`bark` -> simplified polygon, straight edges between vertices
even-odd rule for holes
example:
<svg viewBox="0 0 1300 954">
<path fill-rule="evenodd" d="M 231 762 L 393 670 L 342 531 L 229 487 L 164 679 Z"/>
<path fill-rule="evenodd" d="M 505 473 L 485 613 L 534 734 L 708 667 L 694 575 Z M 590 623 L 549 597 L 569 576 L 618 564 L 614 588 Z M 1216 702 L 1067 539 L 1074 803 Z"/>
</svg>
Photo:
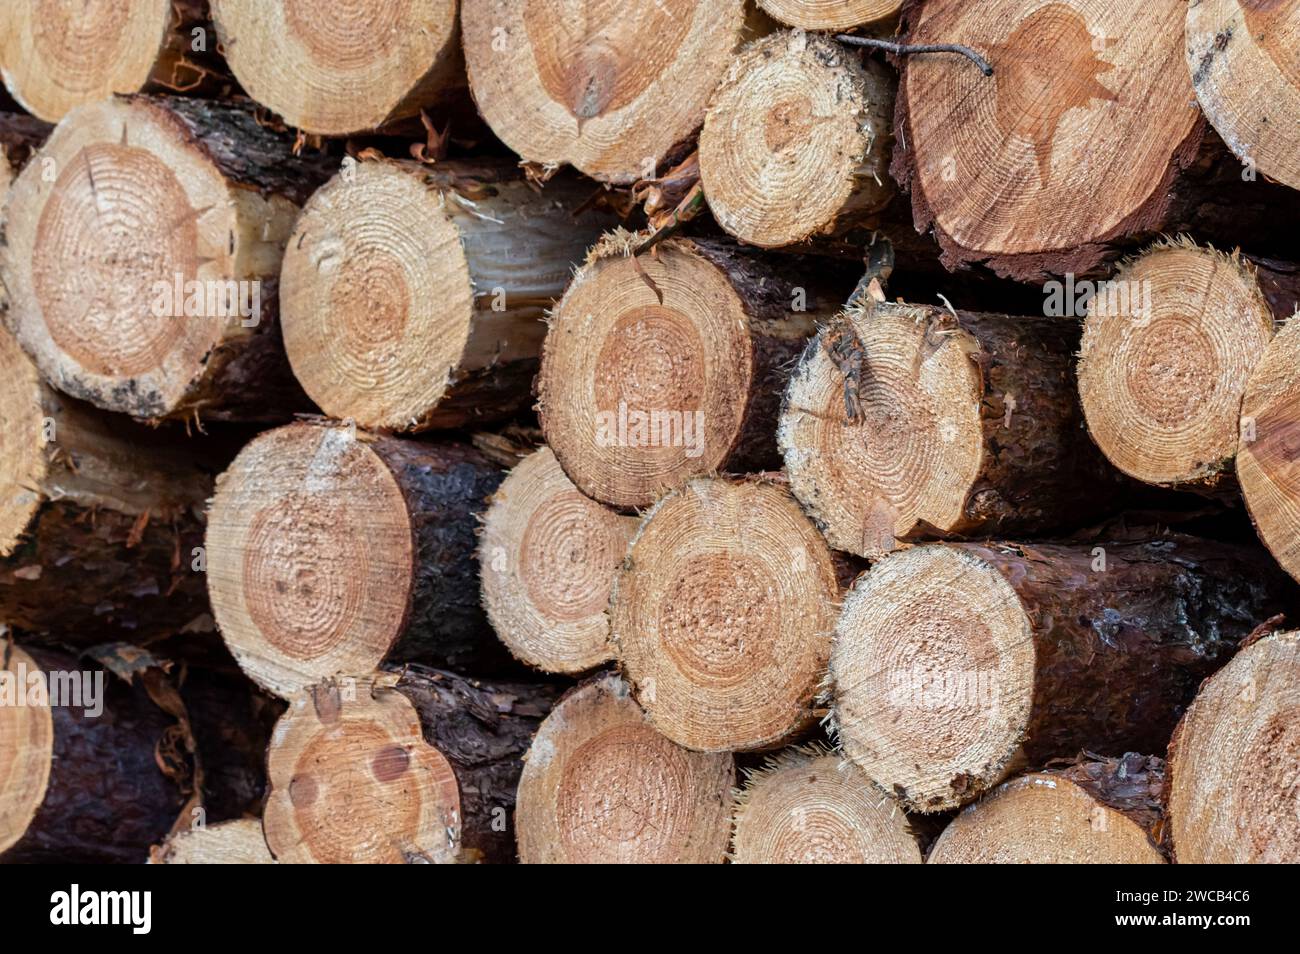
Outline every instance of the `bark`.
<svg viewBox="0 0 1300 954">
<path fill-rule="evenodd" d="M 2 856 L 7 863 L 139 863 L 146 857 L 149 846 L 163 837 L 173 825 L 185 801 L 186 768 L 176 761 L 178 724 L 155 700 L 141 676 L 130 684 L 109 673 L 104 673 L 103 714 L 91 715 L 83 705 L 48 706 L 53 730 L 46 793 L 24 833 Z M 28 654 L 44 671 L 91 672 L 98 670 L 75 657 L 51 650 L 33 649 Z"/>
<path fill-rule="evenodd" d="M 199 627 L 208 610 L 203 575 L 194 568 L 195 550 L 202 545 L 202 510 L 212 487 L 212 462 L 206 445 L 190 452 L 169 444 L 167 435 L 117 419 L 54 392 L 35 379 L 30 366 L 7 338 L 0 340 L 0 357 L 13 391 L 1 387 L 6 451 L 14 465 L 0 486 L 5 508 L 0 544 L 0 617 L 11 625 L 85 646 L 114 639 L 148 640 Z"/>
<path fill-rule="evenodd" d="M 49 124 L 23 113 L 0 113 L 0 200 L 13 178 L 17 176 L 30 157 L 46 139 L 53 127 Z"/>
<path fill-rule="evenodd" d="M 552 709 L 559 689 L 545 684 L 482 682 L 446 672 L 412 664 L 403 668 L 396 689 L 409 699 L 419 714 L 426 741 L 437 749 L 453 764 L 461 797 L 461 842 L 464 859 L 507 864 L 515 860 L 514 807 L 523 757 L 542 719 Z"/>
</svg>

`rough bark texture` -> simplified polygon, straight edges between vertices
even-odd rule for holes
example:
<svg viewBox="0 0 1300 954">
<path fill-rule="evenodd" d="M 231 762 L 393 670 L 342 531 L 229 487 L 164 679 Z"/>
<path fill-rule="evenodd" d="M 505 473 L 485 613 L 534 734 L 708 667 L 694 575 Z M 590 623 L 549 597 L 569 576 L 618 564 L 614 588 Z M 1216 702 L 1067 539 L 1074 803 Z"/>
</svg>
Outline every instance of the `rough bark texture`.
<svg viewBox="0 0 1300 954">
<path fill-rule="evenodd" d="M 1106 570 L 1093 572 L 1093 551 L 1056 545 L 957 545 L 991 564 L 1015 590 L 1031 622 L 1037 657 L 1032 709 L 1022 748 L 1029 764 L 1038 764 L 1079 751 L 1160 751 L 1202 680 L 1220 666 L 1260 619 L 1271 617 L 1294 601 L 1294 591 L 1261 550 L 1171 535 L 1151 542 L 1105 545 Z"/>
<path fill-rule="evenodd" d="M 523 757 L 542 718 L 549 712 L 559 693 L 558 687 L 541 684 L 515 683 L 485 683 L 448 672 L 417 666 L 403 667 L 397 689 L 411 701 L 419 713 L 426 741 L 437 749 L 453 764 L 460 792 L 462 857 L 467 861 L 507 863 L 515 861 L 514 806 Z"/>
<path fill-rule="evenodd" d="M 1167 783 L 1165 762 L 1162 758 L 1130 752 L 1120 757 L 1103 757 L 1085 753 L 1072 763 L 1058 767 L 1049 766 L 1043 773 L 1064 778 L 1084 789 L 1099 802 L 1123 814 L 1145 831 L 1155 847 L 1168 854 L 1164 807 Z"/>
<path fill-rule="evenodd" d="M 392 471 L 406 498 L 415 536 L 415 576 L 405 629 L 388 658 L 396 662 L 413 660 L 481 672 L 495 672 L 515 666 L 503 645 L 497 640 L 480 602 L 477 553 L 478 515 L 505 475 L 476 449 L 451 442 L 431 445 L 385 438 L 372 445 Z"/>
<path fill-rule="evenodd" d="M 176 780 L 161 770 L 168 737 L 176 731 L 176 721 L 158 706 L 139 680 L 131 686 L 109 672 L 104 673 L 104 712 L 98 717 L 88 716 L 83 707 L 54 705 L 49 709 L 53 720 L 53 749 L 46 795 L 24 835 L 2 857 L 8 863 L 139 863 L 146 858 L 149 846 L 164 837 L 175 822 L 185 800 Z M 27 650 L 44 670 L 79 671 L 98 669 L 71 655 L 50 650 Z"/>
<path fill-rule="evenodd" d="M 17 113 L 0 113 L 0 202 L 3 202 L 3 191 L 26 163 L 32 153 L 36 151 L 48 136 L 53 127 L 49 124 L 28 115 Z"/>
</svg>

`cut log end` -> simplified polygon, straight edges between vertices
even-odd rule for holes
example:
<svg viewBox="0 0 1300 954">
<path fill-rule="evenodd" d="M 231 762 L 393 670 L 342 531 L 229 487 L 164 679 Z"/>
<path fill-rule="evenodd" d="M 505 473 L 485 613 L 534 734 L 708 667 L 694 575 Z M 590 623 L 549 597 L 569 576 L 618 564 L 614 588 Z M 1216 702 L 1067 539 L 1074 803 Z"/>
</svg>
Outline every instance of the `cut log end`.
<svg viewBox="0 0 1300 954">
<path fill-rule="evenodd" d="M 6 321 L 47 378 L 73 396 L 145 419 L 187 415 L 203 398 L 199 383 L 227 363 L 220 346 L 230 338 L 249 336 L 264 321 L 260 278 L 277 271 L 279 251 L 296 213 L 293 203 L 279 195 L 260 196 L 233 183 L 212 158 L 219 141 L 201 142 L 184 119 L 162 100 L 141 97 L 82 106 L 68 116 L 12 186 L 7 210 L 6 245 L 0 262 L 11 301 Z M 52 185 L 43 178 L 50 168 L 58 172 Z M 226 114 L 214 106 L 206 112 L 215 118 Z"/>
<path fill-rule="evenodd" d="M 781 23 L 807 30 L 842 30 L 854 27 L 883 24 L 896 19 L 904 0 L 758 0 L 759 7 Z"/>
<path fill-rule="evenodd" d="M 230 70 L 252 97 L 275 111 L 290 125 L 315 134 L 338 136 L 376 129 L 388 122 L 417 115 L 420 108 L 446 98 L 451 89 L 465 89 L 457 37 L 457 0 L 430 0 L 416 4 L 391 0 L 327 7 L 305 0 L 213 0 L 213 17 Z"/>
<path fill-rule="evenodd" d="M 46 448 L 50 436 L 45 426 L 44 388 L 34 366 L 7 331 L 0 329 L 0 422 L 0 557 L 7 557 L 14 551 L 41 505 L 42 499 L 38 489 L 43 486 L 48 467 Z"/>
<path fill-rule="evenodd" d="M 1247 0 L 1207 0 L 1188 6 L 1186 18 L 1186 59 L 1202 110 L 1231 150 L 1260 174 L 1294 188 L 1300 188 L 1300 133 L 1296 121 L 1300 113 L 1300 7 L 1287 3 L 1260 3 Z M 1250 93 L 1256 89 L 1270 90 L 1266 101 Z"/>
<path fill-rule="evenodd" d="M 521 863 L 722 863 L 727 853 L 735 771 L 732 755 L 690 752 L 657 733 L 631 697 L 627 685 L 615 675 L 602 675 L 567 694 L 543 722 L 529 750 L 519 785 L 516 819 Z"/>
<path fill-rule="evenodd" d="M 276 864 L 275 859 L 268 850 L 260 819 L 238 819 L 201 828 L 184 830 L 171 836 L 153 852 L 150 863 L 167 864 Z"/>
<path fill-rule="evenodd" d="M 0 60 L 4 65 L 4 82 L 13 96 L 28 111 L 49 122 L 56 122 L 76 106 L 109 98 L 112 94 L 137 92 L 147 85 L 164 57 L 166 44 L 177 23 L 171 0 L 144 0 L 128 3 L 121 0 L 92 0 L 75 8 L 26 0 L 14 0 L 5 11 L 5 30 L 0 36 Z"/>
<path fill-rule="evenodd" d="M 1006 783 L 977 803 L 967 807 L 946 828 L 932 850 L 927 862 L 937 864 L 1165 864 L 1165 859 L 1141 825 L 1086 787 L 1057 772 L 1036 772 Z"/>
<path fill-rule="evenodd" d="M 833 719 L 842 749 L 873 779 L 915 809 L 930 812 L 955 807 L 1001 778 L 1027 730 L 1033 698 L 1035 653 L 1025 612 L 1014 590 L 996 570 L 977 557 L 954 548 L 920 547 L 889 556 L 861 578 L 845 599 L 830 664 L 834 693 Z"/>
<path fill-rule="evenodd" d="M 49 705 L 18 705 L 15 698 L 0 706 L 0 856 L 24 836 L 45 799 L 53 755 L 55 733 Z M 10 693 L 27 693 L 27 685 L 19 680 L 32 673 L 39 673 L 42 667 L 16 645 L 0 646 L 0 677 L 10 682 Z"/>
<path fill-rule="evenodd" d="M 1084 328 L 1078 377 L 1081 398 L 1090 434 L 1113 464 L 1128 475 L 1152 484 L 1215 488 L 1231 477 L 1231 461 L 1237 450 L 1242 397 L 1251 372 L 1273 336 L 1274 317 L 1250 266 L 1239 258 L 1179 241 L 1156 246 L 1127 264 L 1091 300 Z"/>
<path fill-rule="evenodd" d="M 1241 443 L 1237 453 L 1236 472 L 1250 514 L 1260 536 L 1283 568 L 1300 581 L 1300 320 L 1292 319 L 1272 340 L 1249 378 L 1241 410 Z"/>
<path fill-rule="evenodd" d="M 562 293 L 574 266 L 598 235 L 599 217 L 571 215 L 591 191 L 568 178 L 554 180 L 539 194 L 511 166 L 441 162 L 435 169 L 404 162 L 364 162 L 342 172 L 309 200 L 286 249 L 280 287 L 285 348 L 296 376 L 309 394 L 330 416 L 385 430 L 418 430 L 486 422 L 512 414 L 526 406 L 545 331 L 544 312 Z"/>
<path fill-rule="evenodd" d="M 293 424 L 260 435 L 243 450 L 220 481 L 210 509 L 207 533 L 208 584 L 215 617 L 234 656 L 252 679 L 282 697 L 338 673 L 361 673 L 374 671 L 402 632 L 414 577 L 413 527 L 401 488 L 379 454 L 347 428 Z"/>
<path fill-rule="evenodd" d="M 730 77 L 713 96 L 700 138 L 700 174 L 710 208 L 722 228 L 746 243 L 766 248 L 796 244 L 815 234 L 833 234 L 853 226 L 864 216 L 883 207 L 893 192 L 888 170 L 893 85 L 883 68 L 824 37 L 782 31 L 754 42 L 739 54 Z"/>
<path fill-rule="evenodd" d="M 467 0 L 462 9 L 463 41 L 470 84 L 476 103 L 495 134 L 525 159 L 548 167 L 567 163 L 602 181 L 627 184 L 653 175 L 660 162 L 699 127 L 710 95 L 729 66 L 746 26 L 742 0 L 667 0 L 655 4 L 611 5 L 593 0 L 564 0 L 559 10 L 519 0 Z"/>
<path fill-rule="evenodd" d="M 615 574 L 639 521 L 620 515 L 581 494 L 565 475 L 549 448 L 540 448 L 517 465 L 501 485 L 487 511 L 479 551 L 484 603 L 498 635 L 518 659 L 534 667 L 549 672 L 580 673 L 614 658 L 606 612 Z"/>
<path fill-rule="evenodd" d="M 870 312 L 852 308 L 811 343 L 789 384 L 777 435 L 793 490 L 835 548 L 856 554 L 877 556 L 894 548 L 922 521 L 940 530 L 954 529 L 966 518 L 966 504 L 983 464 L 984 448 L 981 415 L 984 388 L 976 362 L 979 342 L 956 326 L 945 327 L 946 312 L 930 308 L 884 306 Z"/>
<path fill-rule="evenodd" d="M 738 798 L 731 856 L 733 864 L 889 864 L 922 862 L 919 846 L 899 805 L 872 785 L 860 769 L 837 754 L 820 747 L 789 750 L 772 759 L 761 769 L 750 773 Z"/>
<path fill-rule="evenodd" d="M 987 261 L 1001 273 L 1030 280 L 1044 273 L 1084 272 L 1098 262 L 1104 242 L 1154 228 L 1173 176 L 1199 142 L 1202 127 L 1183 54 L 1185 4 L 1180 0 L 1158 0 L 1134 9 L 1124 5 L 1099 7 L 1077 0 L 1042 4 L 1002 0 L 996 3 L 915 5 L 908 43 L 962 43 L 984 54 L 995 70 L 988 78 L 961 56 L 915 56 L 903 60 L 896 132 L 908 149 L 896 155 L 898 177 L 910 184 L 918 228 L 933 224 L 952 263 Z M 1142 142 L 1138 153 L 1116 144 Z"/>
<path fill-rule="evenodd" d="M 547 440 L 571 480 L 587 495 L 621 509 L 649 505 L 690 478 L 723 470 L 739 455 L 755 458 L 764 439 L 770 443 L 772 420 L 766 419 L 774 366 L 786 363 L 813 329 L 814 312 L 783 312 L 775 322 L 753 305 L 760 294 L 778 298 L 784 293 L 774 280 L 766 288 L 748 285 L 715 260 L 699 243 L 671 240 L 656 246 L 657 255 L 628 256 L 633 237 L 625 233 L 608 236 L 576 277 L 553 313 L 538 381 L 539 411 Z M 764 462 L 753 458 L 745 462 L 762 470 Z M 757 424 L 765 433 L 756 440 L 752 432 Z"/>
<path fill-rule="evenodd" d="M 456 861 L 459 849 L 460 799 L 455 770 L 444 755 L 424 740 L 419 712 L 401 693 L 364 678 L 321 684 L 294 696 L 276 728 L 268 756 L 270 791 L 263 820 L 267 844 L 277 861 L 291 863 L 448 863 Z"/>
<path fill-rule="evenodd" d="M 1168 807 L 1173 848 L 1178 862 L 1223 864 L 1295 862 L 1300 856 L 1300 818 L 1296 802 L 1296 766 L 1300 761 L 1300 633 L 1293 631 L 1266 636 L 1241 651 L 1222 671 L 1206 682 L 1175 733 L 1169 752 L 1171 786 Z"/>
<path fill-rule="evenodd" d="M 813 698 L 824 673 L 839 587 L 835 565 L 825 542 L 786 490 L 769 483 L 698 479 L 666 497 L 646 515 L 618 578 L 610 608 L 611 629 L 621 660 L 641 702 L 659 730 L 678 743 L 700 751 L 761 749 L 787 741 L 811 723 Z"/>
</svg>

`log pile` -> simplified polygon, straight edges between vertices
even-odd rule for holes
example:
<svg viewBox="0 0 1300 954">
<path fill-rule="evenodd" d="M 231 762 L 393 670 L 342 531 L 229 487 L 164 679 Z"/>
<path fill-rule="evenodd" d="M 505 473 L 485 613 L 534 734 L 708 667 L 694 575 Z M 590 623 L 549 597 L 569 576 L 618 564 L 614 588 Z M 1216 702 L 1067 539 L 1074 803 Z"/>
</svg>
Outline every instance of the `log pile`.
<svg viewBox="0 0 1300 954">
<path fill-rule="evenodd" d="M 627 0 L 359 0 L 326 8 L 297 0 L 193 0 L 65 5 L 13 0 L 0 20 L 0 541 L 0 861 L 175 864 L 380 863 L 1243 863 L 1300 861 L 1300 635 L 1300 198 L 1300 4 L 1231 0 Z"/>
</svg>

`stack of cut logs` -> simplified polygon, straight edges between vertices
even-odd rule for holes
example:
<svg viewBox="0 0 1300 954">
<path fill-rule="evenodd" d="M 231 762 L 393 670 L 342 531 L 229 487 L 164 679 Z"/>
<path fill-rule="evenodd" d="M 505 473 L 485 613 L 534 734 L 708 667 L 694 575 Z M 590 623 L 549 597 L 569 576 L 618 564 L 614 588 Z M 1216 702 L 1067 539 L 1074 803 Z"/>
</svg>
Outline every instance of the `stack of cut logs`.
<svg viewBox="0 0 1300 954">
<path fill-rule="evenodd" d="M 0 14 L 0 189 L 5 192 L 0 280 L 0 860 L 145 862 L 1278 862 L 1300 858 L 1300 147 L 1300 2 L 1228 0 L 352 0 L 328 5 L 282 0 L 9 1 Z"/>
</svg>

